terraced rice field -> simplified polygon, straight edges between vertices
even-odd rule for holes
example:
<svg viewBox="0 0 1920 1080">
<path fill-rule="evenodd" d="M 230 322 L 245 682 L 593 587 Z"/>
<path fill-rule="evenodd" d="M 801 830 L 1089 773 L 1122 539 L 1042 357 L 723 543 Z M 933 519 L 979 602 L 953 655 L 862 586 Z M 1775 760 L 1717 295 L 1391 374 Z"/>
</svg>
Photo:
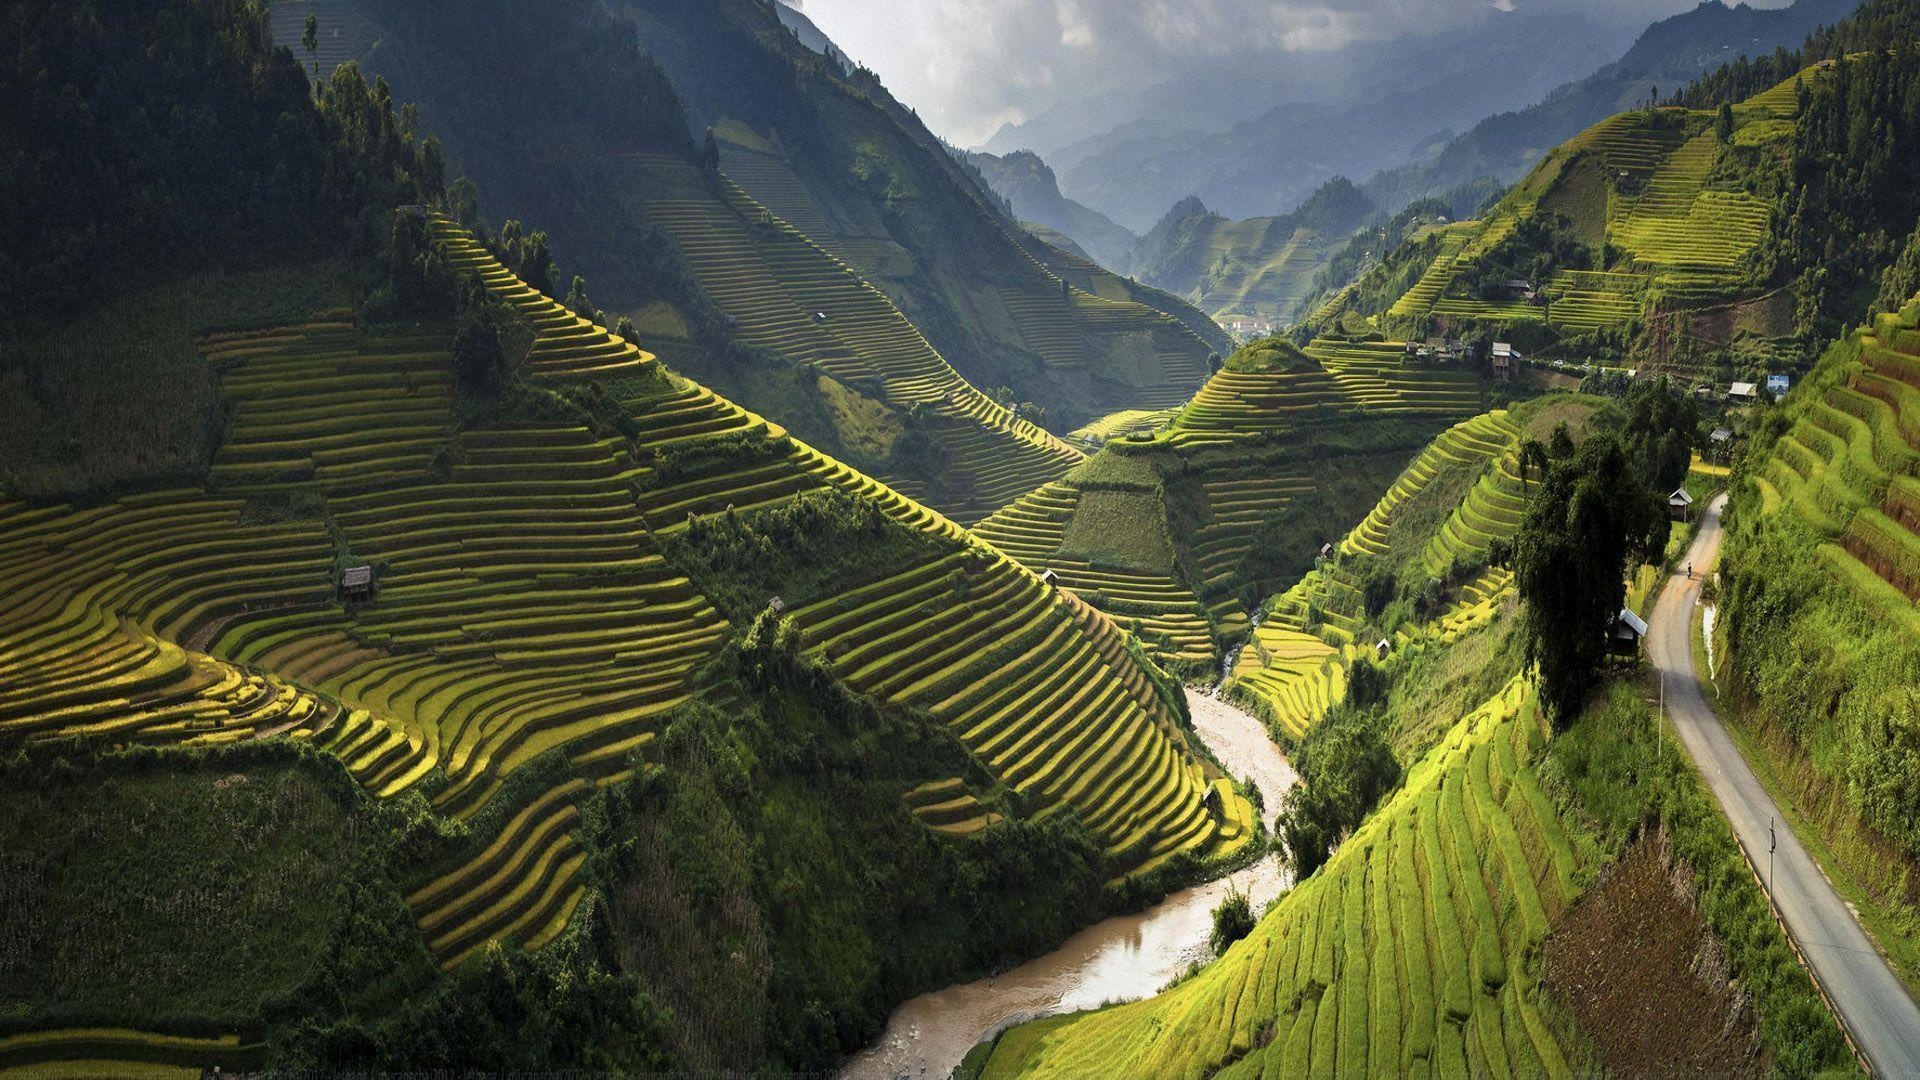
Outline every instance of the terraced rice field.
<svg viewBox="0 0 1920 1080">
<path fill-rule="evenodd" d="M 884 703 L 921 708 L 949 726 L 989 769 L 1047 814 L 1071 808 L 1104 844 L 1116 873 L 1148 870 L 1183 850 L 1210 854 L 1246 840 L 1238 811 L 1216 816 L 1201 801 L 1214 786 L 1186 751 L 1186 736 L 1146 676 L 1127 660 L 1122 632 L 1106 615 L 1046 586 L 1012 560 L 983 547 L 946 556 L 794 612 L 809 645 L 849 686 Z"/>
<path fill-rule="evenodd" d="M 1526 300 L 1490 300 L 1475 298 L 1441 297 L 1429 309 L 1430 314 L 1439 317 L 1505 322 L 1520 319 L 1545 319 L 1547 308 Z"/>
<path fill-rule="evenodd" d="M 1762 110 L 1778 118 L 1792 119 L 1798 116 L 1799 106 L 1798 99 L 1801 88 L 1833 71 L 1834 61 L 1828 60 L 1814 65 L 1773 87 L 1754 96 L 1742 104 L 1745 108 Z"/>
<path fill-rule="evenodd" d="M 1302 631 L 1294 620 L 1271 617 L 1254 629 L 1252 638 L 1242 650 L 1229 677 L 1236 696 L 1258 699 L 1288 738 L 1298 742 L 1345 694 L 1345 664 L 1342 650 L 1328 644 L 1322 637 Z"/>
<path fill-rule="evenodd" d="M 1192 550 L 1203 587 L 1209 590 L 1220 587 L 1233 577 L 1252 548 L 1259 530 L 1272 522 L 1300 497 L 1313 489 L 1316 481 L 1309 475 L 1268 475 L 1204 480 L 1201 485 L 1208 511 L 1207 521 L 1193 538 Z"/>
<path fill-rule="evenodd" d="M 1037 573 L 1053 570 L 1060 586 L 1134 630 L 1148 651 L 1158 659 L 1185 666 L 1211 667 L 1218 658 L 1205 612 L 1193 593 L 1166 573 L 1091 564 L 1084 560 L 1061 557 L 1060 551 L 1082 492 L 1072 484 L 1061 480 L 1040 489 L 976 525 L 973 533 Z"/>
<path fill-rule="evenodd" d="M 1054 291 L 1036 291 L 1021 284 L 999 287 L 999 294 L 1022 337 L 1056 374 L 1084 373 L 1087 366 L 1086 347 L 1076 321 L 1074 304 L 1068 295 Z"/>
<path fill-rule="evenodd" d="M 1358 587 L 1344 568 L 1329 564 L 1306 575 L 1297 585 L 1270 601 L 1249 645 L 1239 653 L 1225 686 L 1228 693 L 1270 719 L 1287 739 L 1300 740 L 1345 694 L 1345 671 L 1356 657 L 1372 655 L 1372 640 L 1356 640 L 1361 611 Z M 1430 443 L 1338 547 L 1342 556 L 1384 558 L 1394 543 L 1395 518 L 1445 469 L 1466 467 L 1484 470 L 1457 507 L 1403 571 L 1443 576 L 1459 557 L 1483 558 L 1492 539 L 1516 534 L 1525 505 L 1516 470 L 1520 431 L 1503 409 L 1460 422 Z M 1399 628 L 1393 634 L 1395 646 L 1423 637 L 1449 642 L 1491 620 L 1512 577 L 1505 569 L 1487 569 L 1461 587 L 1451 607 L 1427 623 Z"/>
<path fill-rule="evenodd" d="M 1147 410 L 1142 408 L 1117 411 L 1076 429 L 1067 436 L 1067 441 L 1091 453 L 1107 442 L 1138 433 L 1155 431 L 1170 422 L 1176 413 L 1176 409 Z"/>
<path fill-rule="evenodd" d="M 940 507 L 962 521 L 976 520 L 1060 475 L 1084 458 L 1080 452 L 983 395 L 960 376 L 883 294 L 843 263 L 732 184 L 724 184 L 725 201 L 694 198 L 656 200 L 648 204 L 648 216 L 677 242 L 700 282 L 749 343 L 778 352 L 901 409 L 924 405 L 937 417 L 931 432 L 948 452 L 955 484 L 972 492 L 961 504 Z"/>
<path fill-rule="evenodd" d="M 1599 122 L 1565 144 L 1572 151 L 1587 151 L 1599 154 L 1608 177 L 1634 187 L 1644 185 L 1652 178 L 1669 156 L 1687 138 L 1684 129 L 1650 121 L 1644 112 L 1625 112 Z"/>
<path fill-rule="evenodd" d="M 1492 462 L 1427 546 L 1419 564 L 1431 573 L 1442 573 L 1458 559 L 1483 559 L 1496 539 L 1510 539 L 1517 534 L 1525 513 L 1526 486 L 1519 472 L 1518 431 L 1509 428 L 1510 434 Z"/>
<path fill-rule="evenodd" d="M 1644 306 L 1644 294 L 1648 281 L 1647 275 L 1619 272 L 1563 270 L 1556 273 L 1545 290 L 1549 299 L 1548 320 L 1556 329 L 1577 333 L 1627 325 L 1639 318 Z"/>
<path fill-rule="evenodd" d="M 1797 396 L 1796 421 L 1757 471 L 1756 483 L 1769 510 L 1788 509 L 1831 539 L 1817 548 L 1818 557 L 1836 579 L 1870 607 L 1920 629 L 1912 602 L 1920 597 L 1920 487 L 1911 476 L 1920 459 L 1920 299 L 1896 313 L 1883 314 L 1859 334 L 1860 355 L 1813 401 Z"/>
<path fill-rule="evenodd" d="M 1338 849 L 1330 863 L 1287 895 L 1250 934 L 1197 976 L 1154 998 L 1013 1030 L 1001 1039 L 988 1069 L 1046 1076 L 1569 1076 L 1574 1052 L 1543 1008 L 1537 953 L 1551 921 L 1573 898 L 1584 863 L 1534 774 L 1538 722 L 1527 686 L 1517 682 L 1453 727 L 1443 741 L 1410 771 L 1406 785 Z"/>
<path fill-rule="evenodd" d="M 846 262 L 847 257 L 831 224 L 803 180 L 784 158 L 722 139 L 720 144 L 724 174 L 760 204 L 802 233 L 821 249 Z"/>
<path fill-rule="evenodd" d="M 1190 331 L 1176 321 L 1137 302 L 1108 300 L 1078 289 L 1070 289 L 1075 321 L 1083 334 L 1092 339 L 1116 340 L 1137 335 L 1141 326 L 1151 327 L 1150 341 L 1159 378 L 1155 383 L 1128 388 L 1127 399 L 1146 409 L 1171 409 L 1184 403 L 1207 379 L 1206 348 Z"/>
<path fill-rule="evenodd" d="M 1458 223 L 1442 234 L 1442 247 L 1424 274 L 1390 309 L 1390 315 L 1501 322 L 1539 317 L 1564 332 L 1579 333 L 1628 325 L 1643 312 L 1648 287 L 1655 284 L 1664 298 L 1685 303 L 1720 299 L 1742 283 L 1744 259 L 1762 240 L 1772 210 L 1766 200 L 1743 191 L 1714 189 L 1708 183 L 1721 147 L 1707 115 L 1669 109 L 1652 116 L 1643 111 L 1623 113 L 1597 123 L 1558 148 L 1482 223 Z M 1607 239 L 1629 257 L 1612 271 L 1561 271 L 1545 286 L 1547 304 L 1446 295 L 1456 276 L 1496 245 L 1553 190 L 1566 163 L 1584 155 L 1596 160 L 1608 184 Z M 1788 125 L 1797 104 L 1791 80 L 1737 107 L 1741 125 Z"/>
<path fill-rule="evenodd" d="M 573 827 L 590 786 L 622 777 L 732 629 L 711 603 L 661 556 L 653 538 L 704 514 L 776 506 L 801 492 L 832 486 L 874 502 L 901 524 L 949 537 L 958 550 L 900 591 L 897 581 L 831 598 L 802 618 L 855 686 L 888 702 L 925 707 L 954 724 L 993 773 L 1052 811 L 1080 811 L 1109 843 L 1115 876 L 1157 865 L 1176 851 L 1226 851 L 1250 838 L 1251 810 L 1233 795 L 1215 812 L 1200 801 L 1213 786 L 1114 623 L 984 546 L 973 546 L 958 524 L 788 437 L 783 430 L 634 354 L 624 364 L 632 437 L 602 437 L 563 422 L 456 428 L 443 337 L 369 335 L 341 312 L 321 312 L 305 323 L 210 335 L 200 344 L 219 372 L 233 420 L 206 490 L 158 491 L 81 508 L 0 501 L 0 567 L 20 584 L 0 600 L 0 735 L 180 745 L 285 735 L 331 750 L 375 796 L 421 791 L 441 814 L 468 821 L 500 800 L 505 778 L 543 754 L 565 757 L 571 776 L 490 813 L 500 828 L 473 857 L 418 884 L 408 898 L 424 940 L 448 968 L 496 941 L 537 948 L 562 931 L 585 890 Z M 715 439 L 761 441 L 772 451 L 671 480 L 654 467 L 664 452 Z M 377 602 L 349 611 L 333 597 L 336 563 L 365 560 L 380 569 Z M 915 806 L 931 826 L 952 832 L 973 818 Z M 442 223 L 439 242 L 470 252 Z"/>
<path fill-rule="evenodd" d="M 944 835 L 957 837 L 968 836 L 1000 822 L 1004 818 L 1000 814 L 987 810 L 959 778 L 950 778 L 919 785 L 905 793 L 904 799 L 913 814 L 932 829 Z"/>
<path fill-rule="evenodd" d="M 1387 314 L 1396 317 L 1416 317 L 1430 313 L 1459 269 L 1461 253 L 1482 227 L 1481 222 L 1460 222 L 1442 229 L 1439 251 L 1414 285 L 1393 304 Z"/>
<path fill-rule="evenodd" d="M 1176 416 L 1170 436 L 1179 444 L 1226 445 L 1240 437 L 1266 433 L 1277 434 L 1297 429 L 1304 423 L 1350 414 L 1357 407 L 1343 386 L 1324 367 L 1280 373 L 1241 372 L 1225 369 L 1215 374 Z"/>
<path fill-rule="evenodd" d="M 1476 465 L 1493 460 L 1517 444 L 1519 432 L 1509 419 L 1506 410 L 1495 410 L 1459 423 L 1437 437 L 1407 468 L 1369 514 L 1340 544 L 1341 551 L 1347 555 L 1386 555 L 1394 515 L 1405 503 L 1424 488 L 1441 469 L 1450 465 Z"/>
<path fill-rule="evenodd" d="M 1636 196 L 1617 196 L 1609 227 L 1609 240 L 1631 254 L 1635 262 L 1656 268 L 1664 291 L 1680 300 L 1711 298 L 1738 283 L 1740 262 L 1764 237 L 1771 209 L 1765 200 L 1748 193 L 1706 189 L 1705 184 L 1720 150 L 1717 135 L 1710 129 L 1690 137 L 1663 160 Z"/>
<path fill-rule="evenodd" d="M 191 1037 L 112 1028 L 76 1028 L 29 1033 L 0 1037 L 0 1077 L 40 1078 L 63 1077 L 119 1077 L 146 1080 L 189 1080 L 202 1076 L 204 1070 L 220 1067 L 237 1071 L 257 1065 L 265 1049 L 257 1044 L 243 1044 L 237 1036 Z"/>
<path fill-rule="evenodd" d="M 1392 414 L 1469 415 L 1480 409 L 1480 384 L 1477 376 L 1451 368 L 1419 366 L 1408 363 L 1405 342 L 1353 342 L 1323 337 L 1308 344 L 1306 353 L 1319 360 L 1358 405 L 1372 412 Z"/>
<path fill-rule="evenodd" d="M 89 511 L 4 505 L 6 564 L 46 582 L 44 593 L 16 595 L 0 623 L 12 628 L 3 661 L 12 675 L 0 726 L 38 736 L 90 734 L 150 742 L 207 742 L 285 733 L 332 749 L 375 795 L 394 796 L 437 774 L 434 806 L 463 818 L 486 806 L 510 771 L 557 747 L 588 777 L 608 778 L 653 737 L 656 718 L 689 695 L 688 676 L 724 639 L 728 624 L 653 548 L 648 513 L 715 498 L 663 487 L 636 501 L 631 484 L 647 484 L 646 449 L 560 425 L 452 432 L 444 347 L 436 354 L 416 339 L 369 339 L 333 318 L 297 327 L 223 336 L 202 345 L 221 365 L 236 419 L 212 473 L 216 484 L 259 495 L 276 483 L 323 500 L 340 545 L 384 569 L 378 604 L 350 615 L 331 599 L 336 540 L 319 516 L 250 525 L 250 505 L 221 493 L 168 492 L 130 498 Z M 564 829 L 527 831 L 503 878 L 470 866 L 457 918 L 434 905 L 454 892 L 420 896 L 423 931 L 449 966 L 495 938 L 537 945 L 559 929 L 581 892 Z M 395 428 L 364 403 L 384 393 L 418 423 Z"/>
<path fill-rule="evenodd" d="M 477 277 L 492 296 L 513 308 L 535 330 L 535 339 L 527 358 L 530 369 L 537 375 L 567 376 L 635 373 L 653 362 L 652 356 L 527 285 L 473 238 L 444 216 L 436 215 L 429 220 L 430 235 L 456 272 Z"/>
</svg>

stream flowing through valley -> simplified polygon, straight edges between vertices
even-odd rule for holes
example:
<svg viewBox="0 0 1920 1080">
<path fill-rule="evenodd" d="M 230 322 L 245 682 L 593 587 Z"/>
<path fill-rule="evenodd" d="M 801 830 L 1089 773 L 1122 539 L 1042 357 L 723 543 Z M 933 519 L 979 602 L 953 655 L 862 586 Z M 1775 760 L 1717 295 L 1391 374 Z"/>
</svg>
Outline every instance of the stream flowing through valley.
<svg viewBox="0 0 1920 1080">
<path fill-rule="evenodd" d="M 924 994 L 896 1008 L 880 1040 L 846 1064 L 840 1075 L 848 1080 L 945 1078 L 979 1040 L 1015 1022 L 1150 996 L 1194 962 L 1207 957 L 1212 912 L 1232 886 L 1248 894 L 1256 914 L 1287 884 L 1287 875 L 1270 855 L 1227 877 L 1178 892 L 1140 913 L 1106 919 L 1070 937 L 1057 949 L 998 975 Z M 1222 700 L 1189 690 L 1187 698 L 1198 734 L 1235 777 L 1249 777 L 1259 786 L 1267 806 L 1262 816 L 1270 830 L 1283 792 L 1295 782 L 1295 772 L 1257 719 Z"/>
</svg>

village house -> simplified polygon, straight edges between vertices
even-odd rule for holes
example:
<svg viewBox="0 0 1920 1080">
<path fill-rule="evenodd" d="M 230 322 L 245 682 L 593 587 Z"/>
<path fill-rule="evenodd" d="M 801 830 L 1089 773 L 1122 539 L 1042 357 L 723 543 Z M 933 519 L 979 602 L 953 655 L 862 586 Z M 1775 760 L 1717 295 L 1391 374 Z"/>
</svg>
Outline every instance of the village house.
<svg viewBox="0 0 1920 1080">
<path fill-rule="evenodd" d="M 1608 651 L 1611 655 L 1629 658 L 1638 657 L 1640 643 L 1648 631 L 1648 624 L 1628 608 L 1623 607 L 1613 621 L 1608 633 Z"/>
<path fill-rule="evenodd" d="M 1273 321 L 1253 315 L 1234 315 L 1224 317 L 1219 323 L 1230 333 L 1242 339 L 1268 336 L 1275 331 L 1276 325 Z"/>
<path fill-rule="evenodd" d="M 1510 343 L 1496 342 L 1492 345 L 1490 360 L 1493 373 L 1496 377 L 1503 379 L 1511 379 L 1514 372 L 1520 362 L 1524 359 Z"/>
<path fill-rule="evenodd" d="M 1707 455 L 1711 460 L 1723 463 L 1730 461 L 1735 434 L 1732 429 L 1725 427 L 1717 427 L 1710 433 Z"/>
<path fill-rule="evenodd" d="M 1668 505 L 1670 517 L 1676 521 L 1684 521 L 1689 520 L 1694 500 L 1691 494 L 1683 487 L 1674 490 L 1669 496 Z"/>
<path fill-rule="evenodd" d="M 339 575 L 338 589 L 340 598 L 349 605 L 371 603 L 377 589 L 372 566 L 363 564 L 344 568 Z"/>
</svg>

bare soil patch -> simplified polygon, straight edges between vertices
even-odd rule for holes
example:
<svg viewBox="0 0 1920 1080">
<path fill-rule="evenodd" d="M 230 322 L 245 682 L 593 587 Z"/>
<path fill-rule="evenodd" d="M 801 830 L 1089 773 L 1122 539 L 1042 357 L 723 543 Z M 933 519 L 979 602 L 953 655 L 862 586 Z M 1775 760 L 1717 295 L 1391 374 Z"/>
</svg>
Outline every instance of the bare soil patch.
<svg viewBox="0 0 1920 1080">
<path fill-rule="evenodd" d="M 1590 1035 L 1603 1066 L 1620 1076 L 1667 1075 L 1761 1076 L 1769 1069 L 1747 992 L 1729 980 L 1725 948 L 1714 938 L 1694 904 L 1691 872 L 1671 865 L 1664 838 L 1650 833 L 1637 841 L 1591 890 L 1560 916 L 1545 944 L 1545 985 Z"/>
</svg>

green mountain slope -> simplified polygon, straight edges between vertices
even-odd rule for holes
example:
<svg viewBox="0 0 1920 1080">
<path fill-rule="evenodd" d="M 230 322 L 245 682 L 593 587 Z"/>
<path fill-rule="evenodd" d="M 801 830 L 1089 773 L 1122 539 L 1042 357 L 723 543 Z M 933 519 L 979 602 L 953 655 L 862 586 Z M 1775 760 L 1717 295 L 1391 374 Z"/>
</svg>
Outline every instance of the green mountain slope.
<svg viewBox="0 0 1920 1080">
<path fill-rule="evenodd" d="M 1587 359 L 1595 355 L 1703 372 L 1714 362 L 1739 369 L 1767 363 L 1793 348 L 1789 298 L 1777 290 L 1770 252 L 1782 197 L 1774 183 L 1795 135 L 1798 86 L 1817 86 L 1828 68 L 1814 67 L 1716 114 L 1713 110 L 1672 107 L 1623 113 L 1600 122 L 1550 152 L 1479 220 L 1419 229 L 1358 280 L 1352 293 L 1313 322 L 1324 325 L 1356 313 L 1396 336 L 1495 335 L 1538 353 L 1553 350 Z"/>
<path fill-rule="evenodd" d="M 1181 333 L 1186 324 L 1167 325 L 1151 290 L 1133 290 L 1134 305 L 1078 316 L 1086 301 L 1045 264 L 1042 247 L 1002 213 L 977 178 L 867 71 L 850 74 L 797 41 L 765 6 L 739 0 L 698 4 L 677 0 L 625 0 L 615 7 L 634 16 L 646 45 L 676 80 L 695 126 L 713 128 L 727 176 L 824 248 L 836 252 L 898 304 L 930 340 L 977 386 L 1009 386 L 1020 400 L 1036 402 L 1069 427 L 1106 411 L 1178 400 L 1204 379 L 1206 354 L 1220 350 L 1219 332 Z M 1085 290 L 1103 298 L 1122 283 Z"/>
<path fill-rule="evenodd" d="M 1682 914 L 1698 923 L 1663 960 L 1678 974 L 1717 936 L 1747 943 L 1728 962 L 1737 979 L 1758 990 L 1751 1006 L 1760 1019 L 1734 1054 L 1754 1066 L 1753 1045 L 1773 1067 L 1806 1075 L 1853 1065 L 1837 1027 L 1788 949 L 1730 833 L 1692 772 L 1659 753 L 1651 712 L 1630 694 L 1618 692 L 1571 730 L 1550 738 L 1527 685 L 1517 679 L 1456 723 L 1409 770 L 1402 786 L 1340 845 L 1332 860 L 1277 901 L 1249 934 L 1197 973 L 1151 999 L 1016 1026 L 997 1038 L 981 1076 L 1578 1075 L 1605 1064 L 1607 1040 L 1581 1028 L 1564 1005 L 1565 977 L 1542 960 L 1594 895 L 1612 892 L 1606 871 L 1644 821 L 1636 847 L 1658 861 L 1663 888 L 1641 897 L 1598 899 L 1644 935 Z M 1659 1044 L 1696 1045 L 1700 1029 L 1663 1026 L 1653 1010 L 1635 1037 Z M 1645 936 L 1611 941 L 1616 958 L 1648 946 Z M 1635 985 L 1631 994 L 1663 994 L 1661 988 Z"/>
<path fill-rule="evenodd" d="M 1438 194 L 1460 184 L 1490 176 L 1510 183 L 1532 168 L 1542 153 L 1605 117 L 1644 104 L 1650 93 L 1664 87 L 1668 93 L 1714 71 L 1732 55 L 1746 56 L 1773 67 L 1772 83 L 1790 77 L 1797 66 L 1783 54 L 1819 27 L 1837 22 L 1859 6 L 1859 0 L 1799 0 L 1780 9 L 1707 2 L 1650 26 L 1618 60 L 1579 81 L 1561 86 L 1525 109 L 1490 116 L 1438 150 L 1430 160 L 1411 163 L 1367 178 L 1362 188 L 1389 207 Z"/>
<path fill-rule="evenodd" d="M 1901 973 L 1913 978 L 1915 940 L 1908 921 L 1883 915 L 1908 909 L 1906 880 L 1920 853 L 1920 837 L 1906 808 L 1914 780 L 1909 674 L 1915 653 L 1916 533 L 1914 468 L 1920 463 L 1920 342 L 1914 329 L 1920 308 L 1912 304 L 1886 315 L 1830 348 L 1807 380 L 1754 426 L 1755 439 L 1737 468 L 1721 591 L 1725 604 L 1717 639 L 1726 686 L 1763 739 L 1764 753 L 1780 775 L 1795 777 L 1792 800 L 1820 837 L 1824 860 L 1861 895 L 1878 936 L 1888 941 Z"/>
<path fill-rule="evenodd" d="M 85 508 L 5 503 L 6 565 L 37 582 L 5 606 L 7 692 L 0 696 L 0 735 L 32 741 L 80 736 L 103 742 L 208 748 L 279 735 L 325 750 L 372 797 L 475 830 L 468 856 L 424 861 L 405 897 L 420 943 L 448 971 L 499 941 L 533 950 L 561 936 L 598 887 L 577 822 L 583 799 L 635 776 L 688 710 L 745 697 L 757 709 L 772 701 L 727 658 L 741 653 L 804 666 L 882 709 L 908 711 L 948 750 L 945 776 L 895 772 L 893 815 L 957 837 L 994 834 L 1046 806 L 1072 811 L 1100 855 L 1096 882 L 1231 851 L 1252 836 L 1251 811 L 1228 789 L 1224 818 L 1202 809 L 1211 781 L 1160 684 L 1133 659 L 1116 626 L 966 537 L 954 524 L 796 441 L 528 289 L 444 220 L 435 241 L 452 266 L 481 277 L 530 327 L 529 378 L 560 393 L 592 356 L 593 400 L 611 428 L 567 416 L 461 425 L 445 329 L 374 331 L 342 311 L 203 338 L 234 416 L 205 488 L 157 491 Z M 379 571 L 378 602 L 344 610 L 333 598 L 336 566 L 363 559 Z M 748 556 L 785 528 L 831 549 L 815 555 Z M 909 789 L 952 779 L 953 793 L 934 804 L 900 800 Z M 756 618 L 778 591 L 791 618 Z M 822 974 L 796 957 L 798 986 Z M 852 1041 L 870 1021 L 848 1015 Z"/>
<path fill-rule="evenodd" d="M 1133 233 L 1097 212 L 1061 195 L 1054 172 L 1032 151 L 1017 151 L 1001 156 L 983 153 L 969 153 L 966 160 L 977 169 L 995 192 L 1008 201 L 1011 209 L 1022 221 L 1034 222 L 1065 234 L 1100 264 L 1121 273 L 1129 272 L 1132 250 L 1138 239 Z"/>
<path fill-rule="evenodd" d="M 539 12 L 509 5 L 497 12 L 482 3 L 465 10 L 450 7 L 322 10 L 322 25 L 351 15 L 370 20 L 375 30 L 364 52 L 447 138 L 452 157 L 477 183 L 488 205 L 543 222 L 568 265 L 584 276 L 594 299 L 634 316 L 636 338 L 861 467 L 888 477 L 965 520 L 977 517 L 1065 471 L 1079 455 L 967 384 L 896 307 L 844 263 L 845 252 L 822 249 L 721 174 L 700 166 L 672 83 L 633 44 L 629 24 L 589 2 Z M 469 87 L 468 72 L 508 63 L 566 66 L 594 88 L 584 95 L 560 77 L 534 79 L 532 96 L 503 84 Z M 1150 335 L 1129 378 L 1157 380 Z M 762 352 L 777 355 L 788 367 L 768 364 Z"/>
<path fill-rule="evenodd" d="M 977 534 L 1037 571 L 1052 568 L 1065 588 L 1132 625 L 1160 660 L 1195 672 L 1212 671 L 1218 642 L 1244 634 L 1248 612 L 1269 591 L 1283 587 L 1311 565 L 1320 545 L 1365 513 L 1425 442 L 1451 422 L 1480 411 L 1483 391 L 1479 377 L 1463 371 L 1414 368 L 1401 345 L 1317 344 L 1305 354 L 1276 338 L 1245 346 L 1165 425 L 1109 441 L 1090 462 L 981 522 Z"/>
<path fill-rule="evenodd" d="M 1373 205 L 1349 182 L 1339 178 L 1325 185 L 1295 211 L 1285 216 L 1234 221 L 1209 212 L 1194 198 L 1177 205 L 1138 246 L 1135 265 L 1140 277 L 1190 299 L 1219 319 L 1238 314 L 1273 321 L 1288 320 L 1312 290 L 1317 275 L 1373 212 Z"/>
<path fill-rule="evenodd" d="M 0 564 L 19 586 L 0 602 L 0 771 L 5 773 L 6 948 L 0 950 L 0 1067 L 107 1073 L 204 1065 L 322 1071 L 563 1067 L 636 1073 L 756 1063 L 777 1071 L 825 1070 L 870 1038 L 903 997 L 1037 953 L 1109 907 L 1129 906 L 1255 843 L 1253 808 L 1194 746 L 1177 693 L 1113 621 L 983 544 L 947 518 L 708 389 L 511 270 L 549 273 L 512 229 L 481 235 L 455 223 L 411 113 L 343 62 L 316 101 L 253 5 L 196 0 L 190 11 L 213 39 L 85 24 L 47 77 L 74 81 L 128 49 L 182 73 L 271 75 L 234 84 L 316 138 L 256 146 L 245 126 L 207 128 L 200 148 L 265 156 L 289 193 L 328 196 L 247 262 L 209 274 L 191 250 L 172 280 L 164 230 L 126 250 L 136 286 L 61 310 L 61 323 L 8 342 L 5 417 L 51 417 L 70 438 L 11 433 L 0 504 Z M 844 270 L 823 307 L 846 333 L 907 325 Z M 128 401 L 205 440 L 156 467 L 146 429 L 112 430 Z M 170 91 L 158 81 L 126 99 L 155 117 Z M 963 403 L 936 387 L 919 412 Z M 146 138 L 141 125 L 114 124 L 115 140 Z M 346 572 L 369 568 L 368 598 Z"/>
</svg>

